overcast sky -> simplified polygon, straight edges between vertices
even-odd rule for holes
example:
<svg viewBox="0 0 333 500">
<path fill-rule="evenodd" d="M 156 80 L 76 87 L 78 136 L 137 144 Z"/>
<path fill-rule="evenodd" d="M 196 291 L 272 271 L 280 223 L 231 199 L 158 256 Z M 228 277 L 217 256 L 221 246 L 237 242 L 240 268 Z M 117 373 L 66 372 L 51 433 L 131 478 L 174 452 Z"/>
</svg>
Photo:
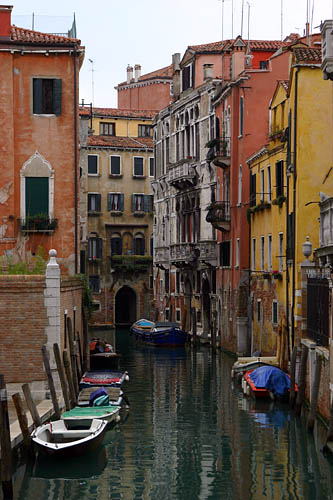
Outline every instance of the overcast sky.
<svg viewBox="0 0 333 500">
<path fill-rule="evenodd" d="M 249 31 L 251 39 L 281 39 L 281 24 L 283 38 L 293 31 L 303 35 L 308 11 L 314 32 L 318 32 L 321 21 L 332 18 L 332 0 L 232 0 L 224 0 L 222 21 L 222 0 L 128 0 L 124 1 L 112 0 L 57 0 L 56 2 L 47 0 L 15 0 L 7 3 L 13 5 L 12 24 L 32 29 L 32 13 L 34 13 L 36 30 L 48 32 L 66 32 L 70 27 L 75 13 L 78 37 L 86 49 L 85 60 L 80 73 L 80 99 L 84 98 L 85 102 L 91 102 L 94 94 L 94 106 L 117 107 L 117 95 L 114 88 L 117 84 L 126 80 L 126 65 L 142 64 L 142 75 L 171 64 L 172 54 L 178 52 L 183 54 L 188 45 L 212 42 L 222 39 L 222 23 L 224 39 L 243 33 L 243 37 L 248 38 L 248 13 L 250 4 L 250 16 Z M 244 4 L 242 28 L 242 4 Z M 281 3 L 283 13 L 281 22 Z"/>
</svg>

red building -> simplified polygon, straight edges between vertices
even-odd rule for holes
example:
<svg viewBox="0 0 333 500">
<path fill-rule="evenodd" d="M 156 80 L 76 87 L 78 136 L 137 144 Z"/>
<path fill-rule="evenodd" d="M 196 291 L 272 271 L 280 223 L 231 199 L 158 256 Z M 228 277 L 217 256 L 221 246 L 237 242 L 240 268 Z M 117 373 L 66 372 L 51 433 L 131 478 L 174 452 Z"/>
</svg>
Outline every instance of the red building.
<svg viewBox="0 0 333 500">
<path fill-rule="evenodd" d="M 42 246 L 46 255 L 50 248 L 56 248 L 58 260 L 64 271 L 70 274 L 79 270 L 78 204 L 78 75 L 84 56 L 84 48 L 80 46 L 80 40 L 67 37 L 41 33 L 11 25 L 11 6 L 0 6 L 0 103 L 2 127 L 0 137 L 0 256 L 6 255 L 14 261 L 28 261 Z"/>
</svg>

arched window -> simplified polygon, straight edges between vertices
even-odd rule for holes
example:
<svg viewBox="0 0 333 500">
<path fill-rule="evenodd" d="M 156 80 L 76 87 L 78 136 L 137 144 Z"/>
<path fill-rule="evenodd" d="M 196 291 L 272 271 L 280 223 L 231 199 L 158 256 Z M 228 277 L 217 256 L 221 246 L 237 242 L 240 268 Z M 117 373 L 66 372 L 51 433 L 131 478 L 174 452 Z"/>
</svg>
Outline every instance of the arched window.
<svg viewBox="0 0 333 500">
<path fill-rule="evenodd" d="M 134 255 L 145 255 L 145 239 L 143 234 L 141 233 L 136 233 L 134 237 L 133 244 L 133 251 Z"/>
<path fill-rule="evenodd" d="M 122 253 L 122 239 L 120 233 L 112 233 L 111 238 L 111 255 L 121 255 Z"/>
</svg>

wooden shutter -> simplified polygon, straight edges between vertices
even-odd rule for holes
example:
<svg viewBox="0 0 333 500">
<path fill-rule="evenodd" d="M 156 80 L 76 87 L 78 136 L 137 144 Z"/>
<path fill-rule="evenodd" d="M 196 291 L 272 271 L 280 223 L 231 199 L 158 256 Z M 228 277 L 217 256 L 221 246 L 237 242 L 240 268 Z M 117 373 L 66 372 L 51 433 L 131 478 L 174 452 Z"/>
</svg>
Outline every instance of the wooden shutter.
<svg viewBox="0 0 333 500">
<path fill-rule="evenodd" d="M 123 212 L 124 210 L 124 194 L 120 194 L 120 211 Z"/>
<path fill-rule="evenodd" d="M 54 79 L 53 82 L 53 113 L 58 116 L 61 115 L 62 109 L 62 80 L 60 79 Z"/>
<path fill-rule="evenodd" d="M 49 193 L 49 177 L 25 177 L 25 186 L 26 204 L 25 208 L 26 212 L 26 216 L 34 216 L 40 214 L 49 215 L 49 201 L 48 197 Z"/>
<path fill-rule="evenodd" d="M 195 86 L 195 63 L 192 63 L 191 67 L 192 71 L 191 78 L 191 87 L 194 88 Z"/>
<path fill-rule="evenodd" d="M 135 212 L 136 210 L 135 204 L 136 200 L 136 195 L 133 194 L 132 197 L 132 212 Z"/>
<path fill-rule="evenodd" d="M 112 203 L 113 195 L 112 193 L 108 193 L 107 200 L 107 207 L 108 211 L 111 211 L 112 209 Z"/>
<path fill-rule="evenodd" d="M 252 207 L 256 205 L 256 174 L 252 174 L 250 177 L 250 206 Z"/>
<path fill-rule="evenodd" d="M 96 211 L 100 212 L 101 210 L 101 194 L 97 194 L 96 197 Z"/>
<path fill-rule="evenodd" d="M 97 258 L 102 258 L 102 238 L 97 238 Z"/>
<path fill-rule="evenodd" d="M 282 196 L 283 194 L 283 161 L 278 161 L 276 164 L 276 197 Z"/>
<path fill-rule="evenodd" d="M 43 113 L 43 109 L 42 88 L 42 79 L 38 79 L 34 78 L 33 81 L 33 113 L 36 114 L 41 114 Z"/>
</svg>

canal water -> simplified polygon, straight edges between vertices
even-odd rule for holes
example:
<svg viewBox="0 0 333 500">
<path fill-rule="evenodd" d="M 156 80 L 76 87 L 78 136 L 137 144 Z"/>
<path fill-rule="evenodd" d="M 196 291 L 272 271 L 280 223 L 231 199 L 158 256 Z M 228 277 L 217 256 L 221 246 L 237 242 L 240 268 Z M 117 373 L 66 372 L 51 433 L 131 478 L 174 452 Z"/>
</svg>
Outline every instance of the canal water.
<svg viewBox="0 0 333 500">
<path fill-rule="evenodd" d="M 92 455 L 76 459 L 55 462 L 39 456 L 36 462 L 18 466 L 15 477 L 16 498 L 24 500 L 141 499 L 165 500 L 270 499 L 333 499 L 333 460 L 320 451 L 327 431 L 319 426 L 314 436 L 308 434 L 305 423 L 290 412 L 288 406 L 265 402 L 259 404 L 244 397 L 238 386 L 232 385 L 231 370 L 234 359 L 220 352 L 213 356 L 209 347 L 202 346 L 198 349 L 160 349 L 136 344 L 125 329 L 117 333 L 117 350 L 122 353 L 123 365 L 129 372 L 130 380 L 124 388 L 131 405 L 129 412 L 123 411 L 121 422 L 107 433 L 103 446 Z"/>
</svg>

